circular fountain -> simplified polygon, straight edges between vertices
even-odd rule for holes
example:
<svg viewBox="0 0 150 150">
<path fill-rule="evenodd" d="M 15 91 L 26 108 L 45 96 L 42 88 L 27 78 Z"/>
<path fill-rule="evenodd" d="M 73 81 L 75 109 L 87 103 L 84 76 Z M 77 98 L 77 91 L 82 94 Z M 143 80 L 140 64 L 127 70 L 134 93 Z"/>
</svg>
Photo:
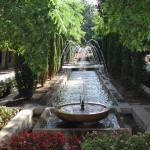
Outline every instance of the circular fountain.
<svg viewBox="0 0 150 150">
<path fill-rule="evenodd" d="M 97 103 L 93 103 L 87 102 L 89 103 L 84 103 L 84 101 L 80 102 L 82 103 L 71 103 L 62 105 L 52 108 L 51 107 L 51 112 L 53 113 L 59 118 L 65 121 L 75 122 L 79 122 L 84 124 L 85 125 L 94 124 L 98 121 L 103 119 L 107 117 L 109 110 L 109 108 L 102 104 Z"/>
</svg>

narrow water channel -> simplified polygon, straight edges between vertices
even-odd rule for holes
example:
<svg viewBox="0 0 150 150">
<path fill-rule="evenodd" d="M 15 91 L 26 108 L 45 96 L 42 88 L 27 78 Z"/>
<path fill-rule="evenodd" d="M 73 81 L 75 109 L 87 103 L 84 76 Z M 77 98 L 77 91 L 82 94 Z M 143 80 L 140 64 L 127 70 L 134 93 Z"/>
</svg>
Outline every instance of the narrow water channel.
<svg viewBox="0 0 150 150">
<path fill-rule="evenodd" d="M 73 71 L 70 76 L 67 82 L 66 86 L 62 91 L 60 95 L 57 100 L 53 103 L 53 107 L 54 106 L 61 104 L 65 104 L 70 103 L 80 102 L 81 95 L 83 98 L 84 96 L 84 101 L 87 102 L 92 102 L 101 103 L 107 106 L 111 106 L 113 101 L 109 100 L 108 95 L 103 88 L 102 84 L 101 84 L 97 75 L 95 71 L 88 71 L 82 70 L 84 71 Z"/>
</svg>

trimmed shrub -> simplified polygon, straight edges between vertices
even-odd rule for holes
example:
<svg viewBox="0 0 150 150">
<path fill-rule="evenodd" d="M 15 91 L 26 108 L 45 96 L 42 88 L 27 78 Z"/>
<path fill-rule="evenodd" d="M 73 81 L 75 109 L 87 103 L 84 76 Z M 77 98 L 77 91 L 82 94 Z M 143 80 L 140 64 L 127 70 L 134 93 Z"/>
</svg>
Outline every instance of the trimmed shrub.
<svg viewBox="0 0 150 150">
<path fill-rule="evenodd" d="M 17 88 L 19 92 L 19 97 L 22 97 L 26 99 L 26 100 L 30 100 L 36 87 L 36 76 L 34 75 L 33 74 L 30 68 L 24 63 L 24 59 L 23 56 L 17 55 L 15 55 L 15 76 L 17 84 Z"/>
</svg>

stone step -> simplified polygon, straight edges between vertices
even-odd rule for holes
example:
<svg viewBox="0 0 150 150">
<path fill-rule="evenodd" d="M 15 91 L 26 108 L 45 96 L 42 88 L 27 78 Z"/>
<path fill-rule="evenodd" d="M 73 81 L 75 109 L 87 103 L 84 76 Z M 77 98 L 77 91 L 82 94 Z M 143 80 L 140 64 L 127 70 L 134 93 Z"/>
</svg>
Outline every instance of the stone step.
<svg viewBox="0 0 150 150">
<path fill-rule="evenodd" d="M 15 92 L 2 99 L 0 99 L 0 105 L 2 106 L 7 105 L 5 104 L 11 101 L 18 95 L 18 91 Z"/>
<path fill-rule="evenodd" d="M 139 105 L 135 105 L 133 106 L 132 107 L 132 114 L 139 125 L 145 130 L 150 130 L 150 114 L 144 109 L 142 109 L 144 108 Z"/>
</svg>

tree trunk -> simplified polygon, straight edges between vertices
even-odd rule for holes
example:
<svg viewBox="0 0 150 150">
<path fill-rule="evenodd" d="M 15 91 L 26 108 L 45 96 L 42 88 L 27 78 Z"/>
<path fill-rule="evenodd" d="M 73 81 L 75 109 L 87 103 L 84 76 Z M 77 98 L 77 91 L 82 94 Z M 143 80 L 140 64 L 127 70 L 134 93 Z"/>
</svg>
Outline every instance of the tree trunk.
<svg viewBox="0 0 150 150">
<path fill-rule="evenodd" d="M 3 69 L 5 69 L 6 57 L 6 51 L 2 51 L 2 57 L 1 64 L 0 68 Z"/>
</svg>

